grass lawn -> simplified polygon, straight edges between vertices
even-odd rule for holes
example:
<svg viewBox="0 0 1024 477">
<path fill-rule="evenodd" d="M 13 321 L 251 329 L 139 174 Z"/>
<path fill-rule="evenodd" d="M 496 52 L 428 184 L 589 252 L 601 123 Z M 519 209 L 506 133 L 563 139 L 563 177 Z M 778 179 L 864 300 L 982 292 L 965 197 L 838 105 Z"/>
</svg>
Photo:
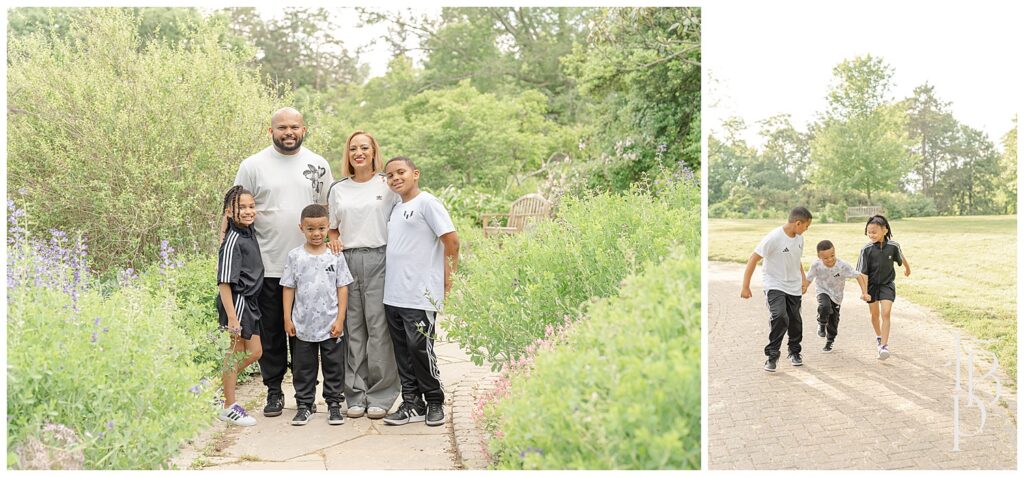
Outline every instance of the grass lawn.
<svg viewBox="0 0 1024 477">
<path fill-rule="evenodd" d="M 904 277 L 902 267 L 897 267 L 897 297 L 905 297 L 915 303 L 932 309 L 945 319 L 982 341 L 990 341 L 985 347 L 995 353 L 1012 381 L 1016 379 L 1017 356 L 1016 325 L 1016 216 L 973 216 L 914 218 L 891 222 L 894 240 L 899 242 L 911 265 L 912 276 Z M 783 224 L 784 220 L 709 219 L 709 260 L 745 263 L 761 238 L 772 229 Z M 868 242 L 864 234 L 864 222 L 843 224 L 814 223 L 805 234 L 805 252 L 802 257 L 805 269 L 816 259 L 815 246 L 820 240 L 827 239 L 835 243 L 837 256 L 855 267 L 858 250 Z M 897 317 L 894 326 L 900 326 Z"/>
</svg>

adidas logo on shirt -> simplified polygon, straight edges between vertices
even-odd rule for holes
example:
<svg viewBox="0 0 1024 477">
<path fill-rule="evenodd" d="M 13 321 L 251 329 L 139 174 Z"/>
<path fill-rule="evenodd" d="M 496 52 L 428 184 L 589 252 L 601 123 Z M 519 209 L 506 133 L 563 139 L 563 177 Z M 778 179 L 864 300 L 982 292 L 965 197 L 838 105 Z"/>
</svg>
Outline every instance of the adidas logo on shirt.
<svg viewBox="0 0 1024 477">
<path fill-rule="evenodd" d="M 783 253 L 788 253 L 789 251 L 788 247 L 786 247 L 783 251 Z"/>
<path fill-rule="evenodd" d="M 412 210 L 404 212 L 403 213 L 403 217 L 404 215 L 405 219 L 409 219 L 414 213 L 414 211 L 410 211 Z"/>
<path fill-rule="evenodd" d="M 335 268 L 333 264 L 331 264 L 324 270 L 327 272 L 335 272 Z"/>
<path fill-rule="evenodd" d="M 377 195 L 376 198 L 376 200 L 380 201 L 384 199 L 383 198 L 382 195 Z"/>
</svg>

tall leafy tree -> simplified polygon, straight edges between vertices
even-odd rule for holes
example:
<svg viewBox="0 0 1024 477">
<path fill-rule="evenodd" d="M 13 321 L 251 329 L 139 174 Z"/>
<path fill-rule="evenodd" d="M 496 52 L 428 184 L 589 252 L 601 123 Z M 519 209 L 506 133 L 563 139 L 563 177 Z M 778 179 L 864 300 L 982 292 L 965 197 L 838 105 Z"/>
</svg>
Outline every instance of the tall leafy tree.
<svg viewBox="0 0 1024 477">
<path fill-rule="evenodd" d="M 996 180 L 999 173 L 999 155 L 992 143 L 982 131 L 960 124 L 955 131 L 955 138 L 950 148 L 953 159 L 948 170 L 941 175 L 937 185 L 937 205 L 948 212 L 959 215 L 975 215 L 995 212 L 994 202 L 997 185 Z"/>
<path fill-rule="evenodd" d="M 757 156 L 757 150 L 748 146 L 741 136 L 742 132 L 747 128 L 742 118 L 732 117 L 723 122 L 724 131 L 721 136 L 713 133 L 708 137 L 708 200 L 709 204 L 719 203 L 729 198 L 735 187 L 746 187 L 750 185 L 745 176 L 748 166 Z"/>
<path fill-rule="evenodd" d="M 949 109 L 949 103 L 942 101 L 935 95 L 934 86 L 927 83 L 915 88 L 911 97 L 903 101 L 908 120 L 907 127 L 909 137 L 913 144 L 912 151 L 918 155 L 920 160 L 914 170 L 922 193 L 933 198 L 937 194 L 934 190 L 939 176 L 948 165 L 948 149 L 954 139 L 957 123 Z"/>
<path fill-rule="evenodd" d="M 1017 209 L 1017 117 L 1015 116 L 1013 120 L 1013 128 L 1004 135 L 1002 139 L 1002 143 L 1004 150 L 999 162 L 999 167 L 1000 171 L 999 178 L 1000 183 L 999 188 L 1002 196 L 1000 212 L 1006 214 L 1015 214 Z"/>
<path fill-rule="evenodd" d="M 914 164 L 906 131 L 906 114 L 892 102 L 890 92 L 893 69 L 880 58 L 868 55 L 844 61 L 833 69 L 835 81 L 827 94 L 828 103 L 817 134 L 811 144 L 812 180 L 835 187 L 860 190 L 871 203 L 873 191 L 899 189 L 902 180 Z"/>
<path fill-rule="evenodd" d="M 269 80 L 283 92 L 284 83 L 289 83 L 295 88 L 306 88 L 319 92 L 340 84 L 361 83 L 367 74 L 367 67 L 359 65 L 357 57 L 346 48 L 339 32 L 340 28 L 335 18 L 330 11 L 324 8 L 284 8 L 282 16 L 264 20 L 255 7 L 229 9 L 221 12 L 230 18 L 230 26 L 233 33 L 249 40 L 257 49 L 255 60 Z"/>
<path fill-rule="evenodd" d="M 606 143 L 606 148 L 628 137 L 636 146 L 637 160 L 626 161 L 621 167 L 625 178 L 631 182 L 658 163 L 669 165 L 681 162 L 694 169 L 700 168 L 700 105 L 701 17 L 699 8 L 683 7 L 679 8 L 615 8 L 599 10 L 593 19 L 594 25 L 585 44 L 577 44 L 572 55 L 563 59 L 566 68 L 577 81 L 581 92 L 599 103 L 591 120 L 599 125 L 595 138 Z"/>
</svg>

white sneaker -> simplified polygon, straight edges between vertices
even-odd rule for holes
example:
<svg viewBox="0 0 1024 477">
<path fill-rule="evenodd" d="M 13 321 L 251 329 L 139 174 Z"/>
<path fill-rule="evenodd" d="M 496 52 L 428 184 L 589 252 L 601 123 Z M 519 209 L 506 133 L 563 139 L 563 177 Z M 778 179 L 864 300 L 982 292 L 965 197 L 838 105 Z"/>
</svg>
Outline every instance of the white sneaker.
<svg viewBox="0 0 1024 477">
<path fill-rule="evenodd" d="M 353 418 L 360 418 L 365 414 L 366 410 L 365 406 L 358 405 L 348 406 L 346 413 L 348 417 Z"/>
<path fill-rule="evenodd" d="M 367 410 L 367 416 L 371 419 L 381 419 L 387 415 L 387 410 L 383 408 L 376 406 L 370 406 Z"/>
<path fill-rule="evenodd" d="M 249 416 L 244 408 L 235 402 L 229 407 L 222 410 L 218 417 L 221 420 L 233 424 L 241 426 L 253 426 L 257 423 L 253 417 Z"/>
<path fill-rule="evenodd" d="M 888 349 L 887 345 L 883 345 L 879 347 L 878 355 L 878 359 L 881 360 L 885 360 L 889 357 L 890 353 Z"/>
</svg>

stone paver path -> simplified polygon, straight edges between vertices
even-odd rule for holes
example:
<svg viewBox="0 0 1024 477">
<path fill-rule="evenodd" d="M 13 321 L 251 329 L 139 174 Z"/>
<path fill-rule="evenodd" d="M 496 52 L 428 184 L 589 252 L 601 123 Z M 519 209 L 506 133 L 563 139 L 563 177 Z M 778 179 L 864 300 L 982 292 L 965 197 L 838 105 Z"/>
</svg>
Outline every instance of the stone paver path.
<svg viewBox="0 0 1024 477">
<path fill-rule="evenodd" d="M 802 367 L 793 367 L 785 358 L 787 351 L 785 341 L 778 371 L 770 374 L 762 369 L 768 332 L 768 314 L 760 283 L 761 269 L 755 272 L 750 300 L 739 299 L 744 265 L 710 262 L 705 274 L 708 284 L 708 389 L 709 469 L 1016 469 L 1016 394 L 1003 385 L 999 404 L 990 404 L 996 391 L 992 379 L 978 379 L 991 366 L 975 365 L 975 396 L 987 403 L 984 427 L 980 432 L 981 412 L 977 406 L 967 406 L 967 364 L 962 364 L 959 452 L 954 450 L 955 329 L 928 311 L 899 297 L 894 305 L 890 345 L 893 355 L 886 361 L 877 360 L 868 307 L 859 298 L 859 288 L 854 281 L 848 282 L 834 353 L 821 353 L 824 340 L 816 335 L 816 303 L 813 286 L 803 298 L 802 313 L 804 328 Z M 973 348 L 964 336 L 963 350 Z M 999 371 L 1003 383 L 1008 382 L 1004 372 Z M 966 351 L 960 357 L 966 363 Z"/>
<path fill-rule="evenodd" d="M 271 418 L 263 417 L 261 412 L 265 401 L 265 389 L 258 377 L 239 389 L 239 402 L 255 405 L 248 408 L 258 421 L 254 427 L 237 427 L 218 422 L 197 441 L 196 448 L 186 449 L 173 463 L 180 468 L 200 466 L 204 470 L 275 469 L 319 470 L 354 469 L 390 470 L 401 469 L 449 470 L 461 468 L 456 450 L 452 422 L 453 391 L 461 385 L 472 386 L 462 381 L 479 378 L 486 370 L 472 364 L 466 354 L 454 343 L 444 343 L 441 336 L 435 347 L 446 395 L 446 424 L 432 428 L 422 423 L 412 423 L 402 426 L 388 426 L 383 421 L 366 418 L 347 418 L 342 426 L 327 425 L 327 408 L 322 396 L 322 383 L 317 389 L 317 410 L 312 422 L 304 426 L 292 426 L 289 422 L 296 411 L 290 373 L 285 380 L 286 408 L 281 416 Z"/>
</svg>

